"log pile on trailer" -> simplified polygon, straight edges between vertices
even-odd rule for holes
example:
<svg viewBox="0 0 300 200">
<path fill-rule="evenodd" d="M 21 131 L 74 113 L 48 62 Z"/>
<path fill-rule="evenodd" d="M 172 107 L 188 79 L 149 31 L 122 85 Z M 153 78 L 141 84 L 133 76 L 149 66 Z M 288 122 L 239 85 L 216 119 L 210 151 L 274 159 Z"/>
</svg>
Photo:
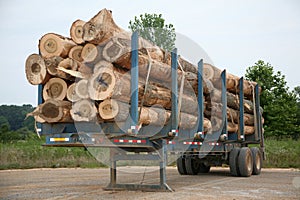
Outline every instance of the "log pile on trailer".
<svg viewBox="0 0 300 200">
<path fill-rule="evenodd" d="M 104 9 L 88 21 L 77 20 L 71 25 L 70 32 L 71 39 L 54 33 L 45 34 L 39 41 L 39 54 L 32 54 L 27 58 L 25 68 L 28 81 L 34 85 L 43 85 L 43 103 L 32 113 L 38 122 L 54 123 L 79 121 L 92 122 L 109 122 L 113 121 L 122 122 L 126 120 L 129 115 L 130 99 L 131 37 L 130 33 L 117 26 L 112 17 L 111 11 Z M 140 37 L 139 42 L 139 71 L 141 78 L 139 84 L 139 125 L 142 126 L 151 124 L 164 126 L 169 120 L 171 111 L 171 91 L 170 87 L 171 73 L 171 54 Z M 178 80 L 179 86 L 183 84 L 183 91 L 179 96 L 180 106 L 179 127 L 183 129 L 191 129 L 197 125 L 198 108 L 197 99 L 197 67 L 180 56 L 178 63 L 180 67 L 178 71 Z M 220 128 L 222 123 L 221 114 L 221 89 L 222 85 L 220 80 L 221 70 L 209 64 L 204 63 L 203 74 L 203 80 L 205 104 L 204 111 L 204 127 L 205 133 L 209 134 Z M 226 81 L 227 89 L 227 103 L 228 133 L 235 133 L 239 131 L 239 77 L 227 73 Z M 254 108 L 253 104 L 254 87 L 256 83 L 244 80 L 244 110 L 245 134 L 252 135 L 255 131 Z"/>
</svg>

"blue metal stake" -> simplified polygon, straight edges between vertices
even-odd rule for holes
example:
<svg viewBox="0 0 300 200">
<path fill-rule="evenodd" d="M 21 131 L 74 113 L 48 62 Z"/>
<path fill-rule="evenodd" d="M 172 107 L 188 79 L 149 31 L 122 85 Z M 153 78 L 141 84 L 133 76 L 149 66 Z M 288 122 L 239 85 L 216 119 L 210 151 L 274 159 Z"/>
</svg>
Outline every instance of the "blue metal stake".
<svg viewBox="0 0 300 200">
<path fill-rule="evenodd" d="M 238 140 L 243 139 L 241 140 L 245 141 L 244 130 L 244 95 L 243 84 L 244 80 L 242 76 L 239 81 L 239 131 Z"/>
<path fill-rule="evenodd" d="M 262 125 L 261 121 L 260 106 L 259 91 L 259 87 L 257 84 L 255 87 L 255 107 L 257 118 L 256 117 L 257 127 L 255 135 L 255 139 L 256 141 L 260 139 L 262 134 Z"/>
<path fill-rule="evenodd" d="M 203 83 L 202 85 L 203 79 L 203 75 L 202 77 L 203 69 L 203 59 L 201 59 L 198 63 L 198 71 L 197 75 L 198 81 L 198 112 L 199 110 L 198 117 L 199 121 L 198 122 L 198 133 L 202 133 L 203 134 L 204 129 L 203 125 L 204 115 L 203 98 L 204 100 L 203 93 Z"/>
<path fill-rule="evenodd" d="M 177 59 L 178 58 L 177 53 L 177 49 L 175 48 L 171 53 L 171 65 L 172 69 L 171 73 L 172 77 L 172 96 L 171 102 L 172 100 L 171 117 L 171 126 L 172 132 L 175 131 L 177 131 L 178 127 L 178 80 L 177 82 L 178 77 L 177 70 L 178 70 Z"/>
<path fill-rule="evenodd" d="M 227 117 L 227 89 L 226 74 L 226 70 L 225 70 L 221 73 L 222 87 L 222 94 L 221 98 L 222 104 L 223 105 L 222 108 L 222 113 L 223 125 L 222 134 L 226 134 L 227 138 L 228 138 L 227 125 L 228 124 Z"/>
<path fill-rule="evenodd" d="M 38 87 L 38 103 L 37 101 L 38 105 L 39 105 L 43 103 L 42 92 L 43 88 L 42 84 L 39 84 Z"/>
<path fill-rule="evenodd" d="M 132 129 L 134 134 L 138 133 L 137 132 L 138 116 L 138 80 L 139 76 L 138 63 L 138 32 L 136 31 L 132 34 L 131 41 L 131 50 L 132 48 L 131 57 L 131 104 L 130 113 L 132 121 L 131 124 Z"/>
</svg>

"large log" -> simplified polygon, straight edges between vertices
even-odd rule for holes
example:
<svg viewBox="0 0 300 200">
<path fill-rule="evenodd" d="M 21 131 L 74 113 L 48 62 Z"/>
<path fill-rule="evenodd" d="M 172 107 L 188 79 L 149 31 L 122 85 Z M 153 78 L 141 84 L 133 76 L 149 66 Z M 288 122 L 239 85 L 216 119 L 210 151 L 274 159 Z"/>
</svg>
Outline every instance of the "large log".
<svg viewBox="0 0 300 200">
<path fill-rule="evenodd" d="M 58 69 L 61 68 L 68 69 L 76 71 L 78 67 L 77 62 L 70 58 L 63 59 L 63 58 L 56 56 L 53 57 L 45 59 L 45 61 L 47 68 L 48 73 L 52 75 L 53 76 L 61 78 L 67 80 L 74 80 L 70 74 L 64 72 L 64 71 Z"/>
<path fill-rule="evenodd" d="M 107 40 L 116 34 L 117 34 L 123 31 L 119 26 L 117 26 L 112 17 L 112 12 L 106 9 L 103 9 L 96 15 L 94 17 L 84 24 L 83 29 L 83 40 L 95 44 L 99 44 Z"/>
<path fill-rule="evenodd" d="M 67 90 L 67 95 L 66 95 L 68 100 L 72 102 L 75 102 L 81 100 L 81 99 L 78 95 L 75 90 L 76 83 L 74 83 L 70 85 Z"/>
<path fill-rule="evenodd" d="M 87 99 L 83 99 L 74 103 L 70 112 L 73 120 L 76 121 L 85 121 L 83 122 L 97 121 L 97 109 L 94 103 L 94 102 L 91 101 Z"/>
<path fill-rule="evenodd" d="M 81 56 L 82 51 L 83 47 L 79 45 L 77 45 L 70 49 L 69 54 L 68 53 L 69 58 L 73 58 L 72 59 L 77 61 L 78 62 L 82 62 L 83 60 Z"/>
<path fill-rule="evenodd" d="M 40 55 L 36 54 L 31 54 L 26 60 L 25 71 L 28 82 L 34 85 L 44 84 L 48 81 L 50 77 L 47 71 L 46 65 L 44 60 Z"/>
<path fill-rule="evenodd" d="M 48 33 L 41 38 L 39 42 L 39 48 L 41 55 L 45 58 L 49 58 L 55 56 L 59 56 L 65 58 L 67 57 L 69 52 L 72 47 L 76 45 L 76 43 L 75 43 L 70 39 L 54 33 Z"/>
<path fill-rule="evenodd" d="M 75 92 L 79 98 L 84 99 L 85 99 L 89 98 L 88 85 L 88 80 L 84 79 L 81 79 L 81 80 L 75 83 Z"/>
<path fill-rule="evenodd" d="M 109 98 L 117 99 L 122 101 L 129 102 L 130 96 L 130 77 L 129 73 L 125 73 L 111 65 L 113 64 L 103 61 L 95 67 L 93 76 L 89 80 L 88 89 L 90 97 L 94 100 L 103 100 Z M 146 94 L 144 91 L 145 86 L 143 82 L 139 82 L 139 99 L 140 101 L 143 97 L 144 92 L 145 94 L 144 100 L 144 105 L 149 106 L 155 105 L 157 104 L 169 109 L 171 108 L 171 93 L 170 89 L 163 87 L 152 82 L 148 82 L 148 88 Z M 181 98 L 182 98 L 181 110 L 184 112 L 194 114 L 196 115 L 198 111 L 198 106 L 197 101 L 195 96 L 190 96 L 183 94 Z"/>
<path fill-rule="evenodd" d="M 43 90 L 43 99 L 46 100 L 50 99 L 59 100 L 63 100 L 66 96 L 67 90 L 67 86 L 66 82 L 62 79 L 58 78 L 52 78 L 44 85 Z"/>
<path fill-rule="evenodd" d="M 222 86 L 222 82 L 220 78 L 221 76 L 222 70 L 210 64 L 205 63 L 203 67 L 203 75 L 204 79 L 211 80 L 214 84 L 216 88 L 220 89 Z M 240 77 L 233 75 L 227 72 L 226 75 L 226 80 L 227 90 L 233 93 L 238 94 L 239 90 L 239 81 Z M 246 80 L 244 80 L 243 83 L 243 87 L 244 95 L 251 99 L 253 94 L 254 88 L 257 84 L 257 83 Z"/>
<path fill-rule="evenodd" d="M 107 120 L 119 122 L 123 122 L 127 119 L 129 115 L 130 105 L 127 103 L 122 102 L 111 99 L 107 99 L 100 103 L 98 109 L 100 116 L 103 120 Z M 171 112 L 158 107 L 139 107 L 139 109 L 142 109 L 140 113 L 139 120 L 139 124 L 144 125 L 156 125 L 161 126 L 165 125 L 170 120 Z M 193 115 L 185 113 L 181 113 L 179 120 L 179 127 L 183 129 L 190 129 L 194 128 L 197 124 L 197 117 Z M 211 124 L 209 120 L 205 117 L 204 124 L 205 132 L 210 132 L 211 128 Z"/>
<path fill-rule="evenodd" d="M 78 44 L 81 44 L 85 42 L 83 39 L 83 27 L 85 23 L 85 22 L 79 19 L 75 21 L 74 21 L 71 26 L 70 31 L 70 35 L 73 41 Z"/>
<path fill-rule="evenodd" d="M 70 114 L 70 110 L 72 106 L 72 103 L 67 101 L 61 101 L 57 100 L 49 99 L 42 104 L 38 106 L 38 112 L 36 115 L 40 118 L 44 120 L 49 123 L 65 122 L 65 123 L 73 121 Z"/>
</svg>

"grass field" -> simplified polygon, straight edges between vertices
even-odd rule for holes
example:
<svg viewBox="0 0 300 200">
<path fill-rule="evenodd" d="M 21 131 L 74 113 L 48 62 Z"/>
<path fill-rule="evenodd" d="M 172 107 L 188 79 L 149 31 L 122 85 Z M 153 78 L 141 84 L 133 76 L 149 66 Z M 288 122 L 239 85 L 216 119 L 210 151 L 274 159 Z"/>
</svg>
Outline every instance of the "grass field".
<svg viewBox="0 0 300 200">
<path fill-rule="evenodd" d="M 0 169 L 13 169 L 28 168 L 55 167 L 81 167 L 85 168 L 106 167 L 100 163 L 87 151 L 83 148 L 50 147 L 43 147 L 44 139 L 39 139 L 35 137 L 25 141 L 18 141 L 7 143 L 0 143 Z M 298 168 L 300 168 L 300 141 L 296 141 L 288 139 L 279 141 L 272 139 L 265 139 L 266 147 L 266 151 L 267 159 L 264 163 L 264 167 Z"/>
</svg>

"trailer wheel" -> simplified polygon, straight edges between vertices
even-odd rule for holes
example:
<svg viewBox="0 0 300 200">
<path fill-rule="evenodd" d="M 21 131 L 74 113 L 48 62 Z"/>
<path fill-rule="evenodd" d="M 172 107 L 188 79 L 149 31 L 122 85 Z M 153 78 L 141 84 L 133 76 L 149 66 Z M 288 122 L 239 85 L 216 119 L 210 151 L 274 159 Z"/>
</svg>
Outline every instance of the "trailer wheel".
<svg viewBox="0 0 300 200">
<path fill-rule="evenodd" d="M 188 175 L 194 175 L 198 174 L 199 170 L 199 164 L 201 163 L 197 162 L 197 160 L 192 156 L 187 156 L 185 160 L 185 164 L 186 170 Z"/>
<path fill-rule="evenodd" d="M 180 175 L 187 175 L 187 171 L 185 165 L 185 158 L 182 156 L 180 156 L 177 160 L 177 169 Z"/>
<path fill-rule="evenodd" d="M 229 159 L 230 171 L 231 175 L 236 176 L 240 176 L 240 174 L 238 166 L 238 159 L 240 151 L 240 149 L 238 146 L 237 148 L 233 148 L 230 153 L 229 155 Z"/>
<path fill-rule="evenodd" d="M 260 151 L 259 148 L 255 147 L 251 147 L 253 148 L 250 148 L 252 154 L 253 160 L 253 168 L 252 175 L 259 175 L 261 173 L 262 163 L 262 156 Z"/>
<path fill-rule="evenodd" d="M 246 177 L 247 177 L 251 176 L 253 169 L 253 159 L 252 154 L 250 148 L 246 147 L 242 147 L 244 148 L 241 148 L 238 158 L 238 163 L 240 174 L 241 176 Z"/>
<path fill-rule="evenodd" d="M 210 167 L 212 166 L 208 166 L 203 163 L 200 163 L 199 166 L 199 171 L 197 172 L 202 173 L 208 173 L 210 171 Z"/>
</svg>

